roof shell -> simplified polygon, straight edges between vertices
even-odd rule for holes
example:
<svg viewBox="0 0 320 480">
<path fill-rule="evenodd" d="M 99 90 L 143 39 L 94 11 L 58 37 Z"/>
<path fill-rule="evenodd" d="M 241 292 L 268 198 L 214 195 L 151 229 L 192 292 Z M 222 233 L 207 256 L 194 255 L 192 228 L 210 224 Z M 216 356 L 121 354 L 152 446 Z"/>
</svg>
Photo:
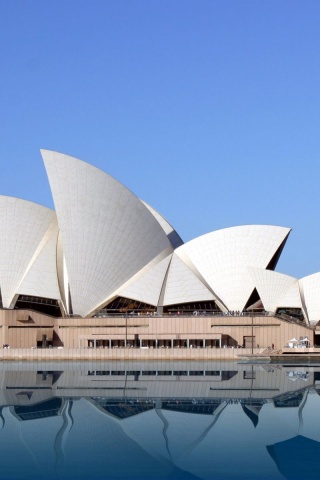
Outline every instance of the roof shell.
<svg viewBox="0 0 320 480">
<path fill-rule="evenodd" d="M 95 167 L 75 158 L 55 152 L 43 150 L 42 154 L 51 188 L 59 225 L 72 297 L 73 313 L 85 316 L 90 315 L 100 307 L 123 285 L 132 277 L 166 249 L 173 250 L 165 232 L 153 214 L 132 192 L 110 176 Z"/>
<path fill-rule="evenodd" d="M 228 228 L 212 232 L 197 238 L 183 245 L 176 250 L 176 254 L 191 268 L 198 277 L 205 280 L 217 299 L 221 301 L 227 310 L 243 310 L 255 286 L 254 282 L 248 271 L 247 266 L 266 269 L 285 241 L 290 232 L 290 228 L 265 225 L 249 225 Z"/>
<path fill-rule="evenodd" d="M 171 253 L 161 260 L 157 258 L 145 267 L 135 276 L 128 282 L 129 284 L 124 286 L 118 291 L 118 295 L 128 298 L 140 301 L 140 302 L 155 306 L 158 305 L 161 292 L 168 267 L 170 261 L 173 253 Z"/>
<path fill-rule="evenodd" d="M 143 203 L 149 210 L 154 216 L 163 229 L 167 236 L 173 248 L 176 248 L 182 245 L 183 243 L 182 239 L 174 229 L 163 216 L 152 207 L 150 205 L 143 201 Z"/>
<path fill-rule="evenodd" d="M 299 280 L 301 295 L 302 299 L 305 304 L 309 321 L 311 325 L 313 325 L 320 321 L 320 301 L 319 303 L 320 295 L 320 273 L 316 273 L 305 277 Z"/>
<path fill-rule="evenodd" d="M 276 312 L 277 308 L 283 307 L 302 308 L 298 279 L 284 274 L 268 270 L 253 268 L 249 268 L 249 272 L 254 282 L 262 302 L 266 311 Z"/>
<path fill-rule="evenodd" d="M 174 253 L 170 265 L 166 281 L 163 305 L 165 306 L 170 305 L 188 303 L 208 300 L 214 300 L 214 295 L 206 286 L 195 274 L 181 259 L 176 253 Z"/>
<path fill-rule="evenodd" d="M 57 279 L 54 268 L 55 260 L 55 243 L 57 238 L 58 230 L 55 211 L 28 201 L 6 196 L 0 196 L 0 282 L 3 307 L 9 308 L 14 306 L 15 297 L 17 293 L 32 294 L 36 296 L 59 298 Z M 40 272 L 47 279 L 43 285 L 39 278 Z"/>
</svg>

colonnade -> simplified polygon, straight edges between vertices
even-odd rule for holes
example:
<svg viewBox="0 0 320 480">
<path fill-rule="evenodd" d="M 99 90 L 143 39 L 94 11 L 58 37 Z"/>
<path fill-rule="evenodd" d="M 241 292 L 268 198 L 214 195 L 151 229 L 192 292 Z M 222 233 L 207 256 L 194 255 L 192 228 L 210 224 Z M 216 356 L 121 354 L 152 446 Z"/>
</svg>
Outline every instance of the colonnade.
<svg viewBox="0 0 320 480">
<path fill-rule="evenodd" d="M 221 348 L 223 347 L 221 339 L 201 339 L 197 338 L 175 339 L 131 339 L 127 340 L 123 339 L 114 339 L 110 338 L 108 339 L 88 339 L 85 341 L 79 339 L 79 348 L 147 348 L 199 348 Z"/>
</svg>

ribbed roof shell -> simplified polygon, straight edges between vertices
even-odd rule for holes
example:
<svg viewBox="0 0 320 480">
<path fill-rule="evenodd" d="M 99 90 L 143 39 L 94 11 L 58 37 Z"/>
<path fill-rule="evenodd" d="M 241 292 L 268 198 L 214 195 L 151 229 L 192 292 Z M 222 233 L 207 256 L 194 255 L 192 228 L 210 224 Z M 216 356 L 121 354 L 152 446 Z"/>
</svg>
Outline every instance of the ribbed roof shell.
<svg viewBox="0 0 320 480">
<path fill-rule="evenodd" d="M 150 305 L 157 306 L 158 304 L 164 280 L 172 254 L 170 254 L 160 261 L 158 258 L 150 263 L 128 282 L 129 284 L 124 286 L 117 292 L 119 296 L 121 296 L 139 301 Z"/>
<path fill-rule="evenodd" d="M 313 325 L 320 321 L 320 273 L 316 273 L 305 277 L 299 280 L 301 295 L 302 299 L 305 304 L 307 311 L 308 319 L 311 325 Z"/>
<path fill-rule="evenodd" d="M 11 197 L 0 196 L 0 283 L 3 307 L 9 308 L 14 306 L 15 295 L 19 293 L 58 299 L 60 298 L 55 267 L 56 258 L 55 254 L 58 231 L 58 227 L 55 212 L 43 206 L 27 201 Z"/>
<path fill-rule="evenodd" d="M 161 214 L 148 204 L 147 203 L 143 201 L 144 204 L 149 210 L 153 215 L 160 225 L 166 234 L 173 248 L 176 248 L 182 245 L 184 243 L 179 235 L 169 223 Z"/>
<path fill-rule="evenodd" d="M 42 154 L 49 180 L 56 210 L 69 280 L 74 314 L 85 316 L 92 314 L 125 283 L 165 250 L 174 251 L 162 227 L 146 206 L 133 194 L 119 182 L 95 167 L 75 158 L 55 152 L 43 150 Z"/>
<path fill-rule="evenodd" d="M 174 253 L 170 265 L 165 285 L 165 290 L 163 304 L 164 306 L 178 304 L 203 301 L 208 300 L 214 300 L 214 296 L 210 290 L 206 286 L 179 257 L 176 253 Z"/>
<path fill-rule="evenodd" d="M 175 252 L 194 272 L 198 277 L 205 280 L 217 299 L 221 301 L 228 310 L 243 310 L 255 286 L 254 282 L 248 271 L 247 267 L 267 268 L 289 234 L 290 228 L 264 225 L 248 225 L 228 228 L 216 231 L 197 238 L 179 247 Z"/>
<path fill-rule="evenodd" d="M 253 268 L 249 268 L 249 272 L 252 277 L 259 295 L 266 311 L 276 312 L 277 308 L 283 307 L 298 308 L 302 308 L 299 286 L 299 282 L 296 278 L 283 274 L 269 270 Z"/>
</svg>

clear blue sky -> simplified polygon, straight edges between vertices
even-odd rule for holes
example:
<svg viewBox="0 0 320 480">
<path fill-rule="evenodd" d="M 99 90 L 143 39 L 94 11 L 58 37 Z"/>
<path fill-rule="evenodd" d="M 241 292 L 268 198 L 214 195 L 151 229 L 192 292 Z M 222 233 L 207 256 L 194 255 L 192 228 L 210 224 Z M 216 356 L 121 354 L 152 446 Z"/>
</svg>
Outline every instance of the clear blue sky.
<svg viewBox="0 0 320 480">
<path fill-rule="evenodd" d="M 271 224 L 292 227 L 292 231 L 277 270 L 300 278 L 320 270 L 320 0 L 314 0 L 70 0 L 0 0 L 0 99 L 0 194 L 16 196 L 51 207 L 53 204 L 39 148 L 52 149 L 78 157 L 106 171 L 163 214 L 186 241 L 213 230 L 241 224 Z"/>
</svg>

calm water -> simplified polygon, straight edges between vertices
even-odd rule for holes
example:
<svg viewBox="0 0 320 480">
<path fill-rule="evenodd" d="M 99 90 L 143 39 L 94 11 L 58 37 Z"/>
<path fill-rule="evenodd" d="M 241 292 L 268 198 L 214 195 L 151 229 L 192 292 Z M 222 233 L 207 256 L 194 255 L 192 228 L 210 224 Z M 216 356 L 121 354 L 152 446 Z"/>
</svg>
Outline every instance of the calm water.
<svg viewBox="0 0 320 480">
<path fill-rule="evenodd" d="M 0 364 L 1 397 L 0 436 L 0 479 L 189 479 L 319 479 L 320 429 L 320 365 L 254 365 L 231 363 L 127 363 L 114 362 L 91 364 L 16 364 Z"/>
</svg>

